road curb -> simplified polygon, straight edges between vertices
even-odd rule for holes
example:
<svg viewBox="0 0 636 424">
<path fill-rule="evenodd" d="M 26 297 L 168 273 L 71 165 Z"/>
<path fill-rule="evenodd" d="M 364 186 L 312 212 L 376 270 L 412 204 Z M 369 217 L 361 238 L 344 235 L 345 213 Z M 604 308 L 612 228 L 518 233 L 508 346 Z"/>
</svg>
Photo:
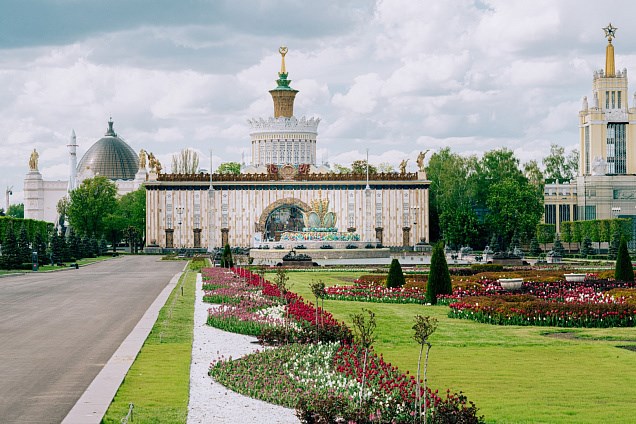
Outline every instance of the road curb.
<svg viewBox="0 0 636 424">
<path fill-rule="evenodd" d="M 154 325 L 157 319 L 159 312 L 176 286 L 183 272 L 176 273 L 167 285 L 157 297 L 131 332 L 122 343 L 66 416 L 62 422 L 64 424 L 99 424 L 127 373 Z"/>
</svg>

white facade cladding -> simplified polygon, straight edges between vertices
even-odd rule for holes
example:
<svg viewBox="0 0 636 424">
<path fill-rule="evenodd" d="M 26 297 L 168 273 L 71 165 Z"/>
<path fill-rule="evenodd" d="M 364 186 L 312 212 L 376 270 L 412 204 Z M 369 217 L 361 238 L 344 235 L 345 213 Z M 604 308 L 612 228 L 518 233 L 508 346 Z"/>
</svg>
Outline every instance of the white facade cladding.
<svg viewBox="0 0 636 424">
<path fill-rule="evenodd" d="M 303 116 L 301 119 L 282 117 L 277 118 L 271 117 L 266 120 L 262 118 L 248 120 L 251 130 L 250 134 L 252 155 L 252 166 L 256 167 L 269 164 L 283 165 L 288 164 L 294 165 L 307 164 L 316 165 L 316 149 L 317 129 L 320 119 L 316 118 L 307 119 Z"/>
<path fill-rule="evenodd" d="M 342 232 L 356 232 L 362 242 L 380 242 L 386 246 L 403 246 L 429 240 L 428 203 L 428 181 L 419 174 L 395 174 L 395 178 L 380 181 L 371 179 L 369 192 L 366 188 L 366 181 L 358 180 L 282 181 L 270 181 L 256 178 L 245 181 L 214 181 L 213 195 L 205 196 L 205 192 L 210 190 L 209 176 L 204 176 L 198 181 L 190 180 L 176 181 L 175 176 L 167 175 L 146 183 L 147 195 L 147 244 L 163 248 L 215 248 L 224 245 L 224 234 L 230 246 L 252 247 L 263 233 L 265 224 L 275 210 L 283 206 L 295 206 L 306 213 L 314 200 L 329 200 L 329 209 L 337 215 L 337 231 Z M 210 201 L 201 203 L 199 208 L 196 200 L 203 196 Z M 171 232 L 174 236 L 173 243 L 169 243 L 168 236 Z M 176 217 L 175 210 L 183 210 L 182 216 Z M 195 243 L 195 233 L 201 234 L 199 242 Z M 181 226 L 174 225 L 181 218 Z"/>
</svg>

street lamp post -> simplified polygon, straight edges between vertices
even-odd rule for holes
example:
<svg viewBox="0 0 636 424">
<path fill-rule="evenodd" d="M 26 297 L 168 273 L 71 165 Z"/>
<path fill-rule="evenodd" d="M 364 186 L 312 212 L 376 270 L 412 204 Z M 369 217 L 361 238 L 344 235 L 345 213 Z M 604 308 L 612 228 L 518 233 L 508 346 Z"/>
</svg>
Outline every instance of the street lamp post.
<svg viewBox="0 0 636 424">
<path fill-rule="evenodd" d="M 182 215 L 184 211 L 184 208 L 182 207 L 176 207 L 175 209 L 179 217 L 177 224 L 179 225 L 179 246 L 182 247 L 183 247 L 182 240 Z"/>
<path fill-rule="evenodd" d="M 418 214 L 420 207 L 421 206 L 412 206 L 411 208 L 413 212 L 413 236 L 414 240 L 413 249 L 415 252 L 418 240 L 417 237 L 417 222 Z"/>
</svg>

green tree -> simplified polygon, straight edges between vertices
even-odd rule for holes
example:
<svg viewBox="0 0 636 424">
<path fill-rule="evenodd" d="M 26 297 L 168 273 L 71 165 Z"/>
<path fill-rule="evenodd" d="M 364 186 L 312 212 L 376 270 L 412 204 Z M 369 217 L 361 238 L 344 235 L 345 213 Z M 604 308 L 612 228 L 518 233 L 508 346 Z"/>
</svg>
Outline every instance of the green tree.
<svg viewBox="0 0 636 424">
<path fill-rule="evenodd" d="M 27 232 L 26 227 L 23 222 L 20 229 L 17 241 L 17 245 L 19 256 L 19 260 L 20 264 L 29 263 L 31 262 L 31 248 L 30 243 Z"/>
<path fill-rule="evenodd" d="M 580 251 L 580 253 L 582 257 L 586 257 L 592 255 L 594 252 L 592 247 L 592 243 L 591 239 L 587 236 L 586 235 L 583 239 L 582 244 Z"/>
<path fill-rule="evenodd" d="M 631 260 L 627 247 L 627 242 L 622 238 L 619 247 L 616 261 L 615 274 L 615 278 L 617 281 L 630 282 L 634 282 L 634 273 L 632 265 Z"/>
<path fill-rule="evenodd" d="M 359 174 L 366 174 L 367 161 L 365 160 L 355 160 L 351 165 L 351 167 L 352 173 Z M 369 174 L 376 174 L 377 172 L 377 168 L 371 164 L 369 164 Z"/>
<path fill-rule="evenodd" d="M 241 164 L 238 162 L 224 162 L 219 165 L 216 171 L 216 173 L 221 174 L 232 174 L 236 175 L 240 174 L 241 170 Z"/>
<path fill-rule="evenodd" d="M 119 212 L 125 222 L 125 234 L 133 251 L 132 253 L 137 253 L 139 244 L 143 245 L 143 235 L 145 234 L 146 218 L 146 190 L 142 185 L 140 188 L 123 196 L 119 201 Z"/>
<path fill-rule="evenodd" d="M 13 204 L 9 206 L 6 215 L 11 217 L 23 219 L 24 217 L 24 206 L 23 202 L 18 204 Z"/>
<path fill-rule="evenodd" d="M 542 252 L 539 243 L 536 237 L 531 238 L 530 247 L 530 254 L 534 256 L 539 256 Z"/>
<path fill-rule="evenodd" d="M 118 203 L 116 203 L 112 210 L 103 219 L 103 234 L 107 236 L 112 246 L 113 253 L 116 253 L 116 249 L 117 245 L 123 236 L 125 228 L 127 227 L 127 221 L 122 214 Z"/>
<path fill-rule="evenodd" d="M 335 173 L 342 174 L 346 174 L 351 173 L 351 169 L 347 167 L 336 163 L 336 164 L 333 165 L 334 171 Z"/>
<path fill-rule="evenodd" d="M 444 251 L 444 247 L 442 243 L 438 242 L 433 249 L 431 260 L 430 270 L 427 284 L 426 295 L 427 301 L 433 305 L 437 304 L 437 296 L 443 294 L 452 294 L 452 286 L 447 263 Z"/>
<path fill-rule="evenodd" d="M 555 256 L 562 257 L 565 255 L 565 251 L 562 244 L 558 232 L 557 234 L 556 232 L 552 250 Z"/>
<path fill-rule="evenodd" d="M 511 178 L 503 179 L 491 185 L 487 205 L 489 212 L 486 218 L 492 233 L 501 235 L 505 243 L 509 243 L 515 231 L 525 239 L 531 238 L 543 213 L 543 199 L 523 176 L 521 181 Z"/>
<path fill-rule="evenodd" d="M 621 238 L 620 236 L 620 232 L 619 231 L 615 231 L 612 236 L 609 246 L 608 253 L 608 259 L 611 260 L 616 260 Z"/>
<path fill-rule="evenodd" d="M 394 258 L 391 262 L 385 285 L 388 288 L 401 288 L 405 284 L 405 280 L 401 266 L 398 259 Z"/>
<path fill-rule="evenodd" d="M 195 174 L 198 172 L 199 164 L 199 157 L 198 153 L 194 150 L 190 148 L 183 148 L 179 153 L 172 156 L 172 163 L 171 172 L 174 174 Z"/>
<path fill-rule="evenodd" d="M 547 251 L 547 243 L 551 242 L 554 240 L 556 232 L 556 226 L 552 224 L 538 224 L 536 227 L 536 238 L 538 242 L 544 245 L 544 251 Z"/>
<path fill-rule="evenodd" d="M 67 240 L 70 256 L 73 260 L 77 260 L 82 258 L 81 251 L 81 239 L 72 228 L 67 231 L 70 231 L 70 234 Z"/>
<path fill-rule="evenodd" d="M 45 260 L 47 251 L 47 247 L 43 234 L 39 231 L 35 233 L 33 244 L 33 250 L 37 252 L 39 261 L 41 264 Z"/>
<path fill-rule="evenodd" d="M 565 154 L 565 149 L 557 144 L 552 144 L 550 150 L 550 154 L 543 159 L 543 164 L 545 167 L 545 172 L 546 180 L 553 182 L 564 182 L 572 180 L 576 175 L 578 171 L 578 152 L 575 150 L 571 152 L 567 157 Z"/>
<path fill-rule="evenodd" d="M 568 222 L 563 221 L 565 222 L 561 222 L 561 236 L 563 241 L 567 243 L 568 243 L 568 252 L 570 252 L 571 248 L 570 244 L 573 240 L 573 226 L 571 221 L 566 221 Z"/>
<path fill-rule="evenodd" d="M 369 351 L 375 339 L 374 334 L 376 326 L 375 314 L 371 311 L 363 308 L 361 313 L 351 315 L 353 327 L 354 336 L 359 346 L 363 349 L 364 353 L 362 375 L 362 379 L 360 387 L 359 404 L 361 408 L 364 397 L 364 391 L 366 372 L 366 368 Z M 368 316 L 368 320 L 365 316 L 365 312 Z"/>
<path fill-rule="evenodd" d="M 395 172 L 395 167 L 391 164 L 387 162 L 383 162 L 379 164 L 378 163 L 377 170 L 378 172 L 383 173 L 390 173 Z"/>
<path fill-rule="evenodd" d="M 418 359 L 417 376 L 416 378 L 417 384 L 416 398 L 418 417 L 424 417 L 424 421 L 426 424 L 427 410 L 428 391 L 427 388 L 427 371 L 428 361 L 431 344 L 429 341 L 429 337 L 434 333 L 437 328 L 438 323 L 437 319 L 427 316 L 415 315 L 415 325 L 412 327 L 415 332 L 414 337 L 415 341 L 420 345 L 420 350 Z M 421 362 L 424 346 L 427 347 L 425 360 L 424 373 L 424 390 L 425 398 L 422 403 L 420 387 L 420 378 Z M 422 413 L 422 404 L 424 404 L 424 410 Z"/>
<path fill-rule="evenodd" d="M 229 244 L 226 244 L 223 251 L 220 264 L 221 267 L 230 268 L 234 266 L 231 250 Z"/>
<path fill-rule="evenodd" d="M 51 259 L 54 264 L 61 263 L 63 254 L 62 247 L 62 241 L 57 231 L 54 231 L 51 236 L 50 247 Z"/>
<path fill-rule="evenodd" d="M 9 221 L 6 226 L 2 246 L 2 255 L 0 259 L 2 259 L 2 268 L 7 269 L 14 269 L 20 266 L 20 254 L 16 237 L 13 221 Z"/>
<path fill-rule="evenodd" d="M 541 196 L 543 196 L 544 189 L 545 183 L 545 177 L 538 164 L 536 160 L 532 160 L 524 164 L 524 168 L 523 173 L 530 185 L 534 187 Z"/>
<path fill-rule="evenodd" d="M 96 176 L 96 177 L 84 180 L 79 187 L 70 193 L 70 200 L 67 210 L 69 222 L 73 228 L 81 234 L 97 237 L 103 235 L 105 228 L 105 219 L 107 215 L 116 209 L 117 203 L 116 199 L 117 189 L 113 182 L 102 176 Z"/>
</svg>

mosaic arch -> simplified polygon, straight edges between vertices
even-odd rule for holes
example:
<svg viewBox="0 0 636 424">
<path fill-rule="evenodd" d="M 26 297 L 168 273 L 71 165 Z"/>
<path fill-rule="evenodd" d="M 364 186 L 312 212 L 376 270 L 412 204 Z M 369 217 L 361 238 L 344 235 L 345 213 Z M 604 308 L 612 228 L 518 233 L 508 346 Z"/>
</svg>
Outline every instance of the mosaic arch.
<svg viewBox="0 0 636 424">
<path fill-rule="evenodd" d="M 302 228 L 302 216 L 301 212 L 305 212 L 311 210 L 310 206 L 301 200 L 293 198 L 287 198 L 278 200 L 270 204 L 262 213 L 259 219 L 257 231 L 262 232 L 264 236 L 269 232 L 275 230 L 276 225 L 276 220 L 283 218 L 290 218 L 292 222 L 288 223 L 285 227 L 278 228 L 276 231 L 294 230 Z"/>
</svg>

